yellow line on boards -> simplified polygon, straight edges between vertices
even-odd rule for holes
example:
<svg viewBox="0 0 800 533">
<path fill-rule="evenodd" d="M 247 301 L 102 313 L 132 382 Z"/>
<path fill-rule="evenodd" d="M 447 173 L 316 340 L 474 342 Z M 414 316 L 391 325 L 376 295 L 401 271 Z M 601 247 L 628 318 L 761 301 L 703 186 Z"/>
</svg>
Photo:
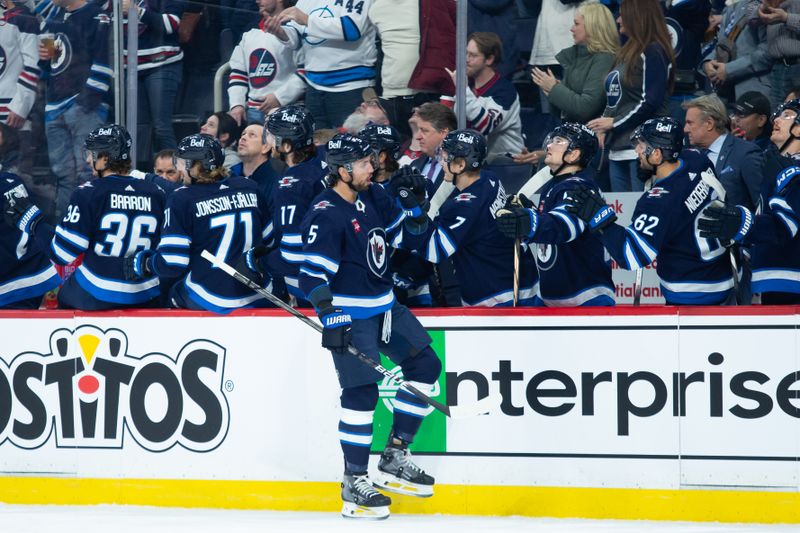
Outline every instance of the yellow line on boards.
<svg viewBox="0 0 800 533">
<path fill-rule="evenodd" d="M 622 489 L 549 487 L 436 485 L 434 497 L 423 499 L 393 495 L 392 513 L 552 517 L 774 523 L 800 523 L 800 492 Z M 49 504 L 72 505 L 111 504 L 156 506 L 339 512 L 341 508 L 338 482 L 296 482 L 205 480 L 49 478 L 43 477 L 0 477 L 0 501 L 13 504 Z"/>
</svg>

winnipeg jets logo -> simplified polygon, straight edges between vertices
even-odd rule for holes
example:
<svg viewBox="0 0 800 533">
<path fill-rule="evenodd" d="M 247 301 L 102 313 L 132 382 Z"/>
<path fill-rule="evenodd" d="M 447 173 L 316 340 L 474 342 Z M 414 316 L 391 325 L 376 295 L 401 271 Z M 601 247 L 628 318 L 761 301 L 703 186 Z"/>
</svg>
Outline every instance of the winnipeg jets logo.
<svg viewBox="0 0 800 533">
<path fill-rule="evenodd" d="M 386 272 L 387 262 L 386 238 L 385 231 L 381 228 L 374 228 L 368 233 L 367 249 L 366 253 L 367 257 L 367 261 L 370 269 L 377 277 L 382 278 Z"/>
<path fill-rule="evenodd" d="M 65 33 L 57 33 L 54 41 L 56 50 L 55 56 L 51 58 L 51 76 L 55 76 L 64 72 L 71 63 L 72 51 L 71 42 Z"/>
<path fill-rule="evenodd" d="M 666 189 L 662 187 L 653 187 L 648 193 L 648 197 L 657 198 L 663 197 L 669 193 L 669 190 Z"/>
<path fill-rule="evenodd" d="M 605 88 L 607 96 L 607 103 L 609 108 L 616 108 L 621 98 L 621 87 L 619 71 L 614 70 L 608 75 L 605 81 Z"/>
<path fill-rule="evenodd" d="M 249 82 L 253 88 L 261 88 L 267 86 L 276 77 L 277 69 L 277 63 L 273 55 L 266 49 L 260 48 L 251 52 L 249 59 Z"/>
<path fill-rule="evenodd" d="M 323 210 L 329 207 L 333 207 L 332 203 L 326 200 L 324 200 L 315 204 L 313 207 L 314 210 Z"/>
<path fill-rule="evenodd" d="M 456 202 L 468 202 L 475 198 L 476 198 L 476 196 L 470 193 L 462 193 L 458 195 L 454 198 L 455 203 Z"/>
<path fill-rule="evenodd" d="M 557 258 L 557 247 L 550 244 L 535 244 L 534 247 L 534 251 L 537 265 L 540 270 L 550 270 L 554 265 Z"/>
<path fill-rule="evenodd" d="M 278 182 L 280 188 L 288 188 L 292 187 L 295 182 L 299 181 L 299 180 L 290 176 L 286 176 L 286 177 L 281 178 Z"/>
</svg>

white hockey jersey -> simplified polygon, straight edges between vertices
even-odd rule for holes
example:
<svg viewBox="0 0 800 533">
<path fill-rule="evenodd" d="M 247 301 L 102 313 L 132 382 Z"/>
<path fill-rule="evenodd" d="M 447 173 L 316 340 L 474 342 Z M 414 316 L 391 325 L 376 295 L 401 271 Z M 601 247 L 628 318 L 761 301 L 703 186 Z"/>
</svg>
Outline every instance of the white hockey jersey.
<svg viewBox="0 0 800 533">
<path fill-rule="evenodd" d="M 303 75 L 309 84 L 318 90 L 334 92 L 341 92 L 375 85 L 377 56 L 376 37 L 376 28 L 368 18 L 368 12 L 373 0 L 299 0 L 295 7 L 308 14 L 308 25 L 303 27 L 292 20 L 283 26 L 288 37 L 290 46 L 294 49 L 298 49 L 302 46 L 305 50 L 305 71 Z"/>
<path fill-rule="evenodd" d="M 521 128 L 520 107 L 519 97 L 513 84 L 496 72 L 494 77 L 480 88 L 466 91 L 466 115 L 468 126 L 480 132 L 486 137 L 488 147 L 487 162 L 491 163 L 495 159 L 507 153 L 514 154 L 521 152 L 524 146 Z"/>
<path fill-rule="evenodd" d="M 232 53 L 229 63 L 231 67 L 228 88 L 229 105 L 231 109 L 239 105 L 252 108 L 258 108 L 268 94 L 274 94 L 281 105 L 288 105 L 299 99 L 305 93 L 305 83 L 298 73 L 298 67 L 302 68 L 302 50 L 295 52 L 281 42 L 278 38 L 262 29 L 263 21 L 259 26 L 246 32 Z"/>
<path fill-rule="evenodd" d="M 17 6 L 9 10 L 0 10 L 0 71 L 0 122 L 6 122 L 10 110 L 22 117 L 27 117 L 35 101 L 40 70 L 38 66 L 38 21 L 26 7 Z"/>
</svg>

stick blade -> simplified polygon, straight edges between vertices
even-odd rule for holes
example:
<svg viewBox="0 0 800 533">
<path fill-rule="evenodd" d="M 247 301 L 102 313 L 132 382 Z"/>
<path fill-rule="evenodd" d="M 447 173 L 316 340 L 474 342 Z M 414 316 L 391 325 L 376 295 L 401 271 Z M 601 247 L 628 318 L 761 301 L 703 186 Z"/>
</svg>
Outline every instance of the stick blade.
<svg viewBox="0 0 800 533">
<path fill-rule="evenodd" d="M 469 418 L 481 415 L 489 414 L 494 411 L 500 406 L 502 399 L 501 394 L 490 394 L 490 395 L 477 401 L 463 405 L 448 406 L 450 419 L 460 419 Z"/>
</svg>

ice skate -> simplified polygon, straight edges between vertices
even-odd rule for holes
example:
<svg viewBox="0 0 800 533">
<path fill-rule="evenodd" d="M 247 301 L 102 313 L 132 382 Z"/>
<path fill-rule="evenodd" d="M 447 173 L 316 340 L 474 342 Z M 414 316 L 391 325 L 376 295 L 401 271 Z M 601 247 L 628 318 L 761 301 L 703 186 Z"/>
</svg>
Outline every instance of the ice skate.
<svg viewBox="0 0 800 533">
<path fill-rule="evenodd" d="M 343 502 L 342 516 L 349 518 L 380 520 L 388 518 L 390 514 L 389 509 L 392 500 L 376 490 L 366 474 L 358 475 L 351 475 L 345 474 L 342 484 L 342 490 L 341 494 Z"/>
<path fill-rule="evenodd" d="M 419 497 L 429 497 L 433 495 L 434 478 L 426 473 L 411 460 L 411 455 L 406 446 L 393 444 L 391 437 L 390 440 L 381 456 L 378 466 L 378 474 L 372 479 L 375 486 L 391 492 Z"/>
</svg>

